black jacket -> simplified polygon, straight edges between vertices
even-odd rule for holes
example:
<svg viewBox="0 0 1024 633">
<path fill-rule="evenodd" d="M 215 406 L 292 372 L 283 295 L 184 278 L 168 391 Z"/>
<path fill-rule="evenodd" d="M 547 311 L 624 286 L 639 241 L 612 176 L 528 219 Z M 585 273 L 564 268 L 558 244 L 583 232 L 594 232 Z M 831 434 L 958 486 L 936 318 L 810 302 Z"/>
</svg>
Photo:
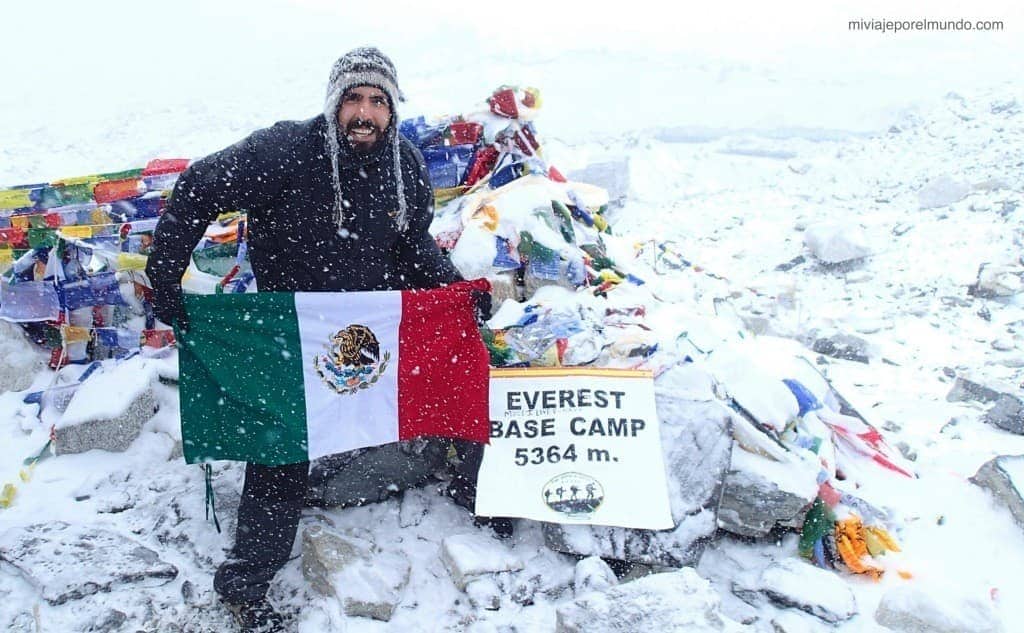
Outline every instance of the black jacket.
<svg viewBox="0 0 1024 633">
<path fill-rule="evenodd" d="M 409 141 L 399 136 L 409 229 L 400 233 L 391 215 L 398 209 L 393 157 L 390 148 L 363 166 L 343 157 L 340 167 L 341 193 L 346 204 L 344 230 L 340 236 L 334 221 L 335 193 L 332 182 L 332 164 L 325 145 L 326 118 L 322 115 L 300 122 L 282 122 L 256 132 L 240 142 L 193 163 L 179 178 L 156 230 L 154 247 L 145 270 L 158 294 L 176 289 L 193 250 L 209 223 L 222 211 L 245 211 L 248 215 L 248 253 L 260 291 L 338 291 L 393 290 L 436 287 L 462 278 L 426 232 L 432 218 L 433 192 L 421 154 Z"/>
</svg>

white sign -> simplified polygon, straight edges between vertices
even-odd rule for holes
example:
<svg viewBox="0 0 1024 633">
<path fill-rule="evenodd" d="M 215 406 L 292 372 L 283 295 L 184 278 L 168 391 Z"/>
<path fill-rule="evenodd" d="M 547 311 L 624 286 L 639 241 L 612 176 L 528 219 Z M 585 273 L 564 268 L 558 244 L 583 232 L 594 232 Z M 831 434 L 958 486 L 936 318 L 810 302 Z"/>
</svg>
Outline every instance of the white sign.
<svg viewBox="0 0 1024 633">
<path fill-rule="evenodd" d="M 479 475 L 475 513 L 481 516 L 520 517 L 555 523 L 604 525 L 644 529 L 668 529 L 673 527 L 654 395 L 653 374 L 649 371 L 611 369 L 543 368 L 535 369 L 492 369 L 490 384 L 491 443 L 485 449 Z"/>
</svg>

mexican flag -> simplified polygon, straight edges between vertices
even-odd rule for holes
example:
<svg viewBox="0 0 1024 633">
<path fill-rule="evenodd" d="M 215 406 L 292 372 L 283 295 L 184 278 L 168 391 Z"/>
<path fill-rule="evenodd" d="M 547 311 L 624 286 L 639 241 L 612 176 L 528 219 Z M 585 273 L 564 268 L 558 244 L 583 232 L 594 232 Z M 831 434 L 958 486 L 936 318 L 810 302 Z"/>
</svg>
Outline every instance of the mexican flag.
<svg viewBox="0 0 1024 633">
<path fill-rule="evenodd" d="M 487 442 L 489 430 L 489 357 L 475 324 L 471 291 L 490 289 L 487 280 L 478 280 L 422 291 L 259 293 L 184 296 L 191 329 L 178 335 L 180 404 L 184 458 L 190 463 L 221 459 L 249 461 L 271 466 L 300 462 L 331 454 L 422 436 L 438 436 Z"/>
</svg>

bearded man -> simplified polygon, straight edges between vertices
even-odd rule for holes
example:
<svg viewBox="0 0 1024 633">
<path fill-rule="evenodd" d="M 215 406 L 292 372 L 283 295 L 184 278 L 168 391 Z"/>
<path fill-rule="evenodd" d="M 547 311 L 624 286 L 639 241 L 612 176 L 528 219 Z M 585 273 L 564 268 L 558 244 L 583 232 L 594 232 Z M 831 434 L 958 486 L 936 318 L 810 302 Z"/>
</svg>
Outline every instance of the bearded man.
<svg viewBox="0 0 1024 633">
<path fill-rule="evenodd" d="M 154 312 L 161 321 L 188 330 L 180 283 L 193 249 L 210 222 L 221 212 L 246 211 L 248 227 L 248 253 L 259 291 L 367 291 L 435 288 L 462 279 L 427 231 L 433 215 L 433 192 L 421 153 L 398 133 L 397 103 L 403 100 L 393 63 L 376 48 L 358 48 L 341 57 L 332 67 L 324 112 L 304 121 L 285 121 L 256 132 L 232 146 L 196 161 L 180 177 L 155 232 L 155 244 L 146 271 L 155 292 Z M 233 550 L 215 574 L 214 588 L 244 631 L 281 631 L 282 619 L 265 598 L 271 580 L 289 558 L 306 495 L 309 463 L 271 467 L 247 463 Z M 481 448 L 469 442 L 455 443 L 464 460 L 452 486 L 457 503 L 472 508 Z M 490 522 L 499 535 L 508 535 L 512 526 L 506 521 Z M 477 299 L 479 312 L 489 313 L 490 297 L 484 294 Z"/>
</svg>

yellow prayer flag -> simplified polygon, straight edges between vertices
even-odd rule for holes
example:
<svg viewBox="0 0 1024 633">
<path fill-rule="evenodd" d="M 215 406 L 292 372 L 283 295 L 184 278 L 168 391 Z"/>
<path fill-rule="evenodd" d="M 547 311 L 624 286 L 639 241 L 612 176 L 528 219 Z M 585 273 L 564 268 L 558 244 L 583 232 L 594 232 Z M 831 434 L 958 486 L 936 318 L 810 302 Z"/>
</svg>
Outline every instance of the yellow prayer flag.
<svg viewBox="0 0 1024 633">
<path fill-rule="evenodd" d="M 119 253 L 117 261 L 117 270 L 122 271 L 144 271 L 147 264 L 148 256 L 135 253 Z"/>
<path fill-rule="evenodd" d="M 33 202 L 30 197 L 30 189 L 9 189 L 7 190 L 0 190 L 0 209 L 13 209 L 24 208 L 33 206 Z"/>
<path fill-rule="evenodd" d="M 61 329 L 62 337 L 65 343 L 88 342 L 91 338 L 91 332 L 89 328 L 72 326 L 62 326 Z"/>
<path fill-rule="evenodd" d="M 30 226 L 29 216 L 25 215 L 19 215 L 15 216 L 11 216 L 10 219 L 11 225 L 13 228 L 24 229 L 28 229 Z"/>
<path fill-rule="evenodd" d="M 71 226 L 65 226 L 60 229 L 60 234 L 65 237 L 82 239 L 83 238 L 91 238 L 93 235 L 93 227 L 88 225 L 73 225 Z"/>
</svg>

